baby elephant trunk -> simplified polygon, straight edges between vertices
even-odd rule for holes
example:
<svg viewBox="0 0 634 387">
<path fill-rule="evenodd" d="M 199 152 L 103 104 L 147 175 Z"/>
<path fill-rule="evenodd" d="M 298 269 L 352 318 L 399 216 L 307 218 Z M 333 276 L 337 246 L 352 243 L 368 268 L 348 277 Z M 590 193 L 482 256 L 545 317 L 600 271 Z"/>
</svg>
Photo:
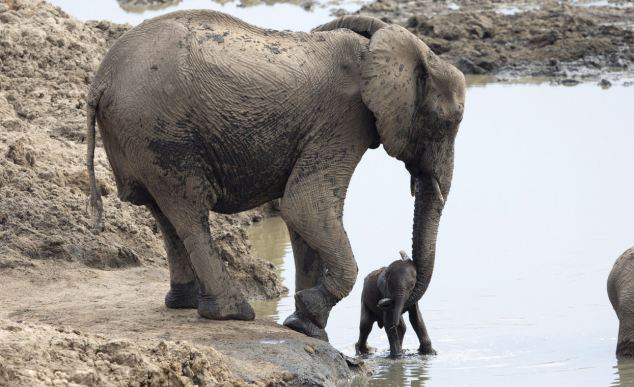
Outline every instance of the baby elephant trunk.
<svg viewBox="0 0 634 387">
<path fill-rule="evenodd" d="M 392 305 L 387 311 L 385 320 L 386 324 L 386 330 L 390 346 L 390 357 L 399 357 L 402 353 L 402 343 L 405 327 L 400 325 L 401 318 L 403 313 L 403 309 L 407 298 L 403 295 L 399 295 L 393 299 Z"/>
</svg>

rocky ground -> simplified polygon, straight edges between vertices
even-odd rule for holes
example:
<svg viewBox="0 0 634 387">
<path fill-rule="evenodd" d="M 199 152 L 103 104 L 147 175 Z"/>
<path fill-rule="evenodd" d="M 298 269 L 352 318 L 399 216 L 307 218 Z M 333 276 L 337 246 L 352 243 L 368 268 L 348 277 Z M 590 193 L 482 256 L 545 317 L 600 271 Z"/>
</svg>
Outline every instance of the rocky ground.
<svg viewBox="0 0 634 387">
<path fill-rule="evenodd" d="M 343 355 L 325 343 L 296 334 L 266 319 L 253 322 L 210 322 L 199 318 L 194 310 L 177 311 L 165 309 L 163 300 L 169 281 L 161 237 L 155 222 L 145 209 L 120 202 L 103 147 L 97 146 L 96 170 L 105 208 L 105 231 L 95 234 L 87 208 L 88 183 L 85 168 L 85 96 L 93 74 L 108 47 L 130 27 L 106 22 L 80 22 L 45 2 L 36 0 L 0 0 L 0 306 L 0 385 L 19 386 L 55 385 L 142 386 L 237 385 L 252 384 L 285 385 L 303 381 L 325 386 L 353 375 Z M 234 216 L 210 215 L 212 234 L 235 282 L 252 301 L 277 298 L 286 291 L 273 264 L 253 256 L 245 228 L 271 212 L 269 206 Z M 261 315 L 270 315 L 275 303 L 258 302 Z"/>
<path fill-rule="evenodd" d="M 403 25 L 422 39 L 439 55 L 457 66 L 466 74 L 499 74 L 503 76 L 543 76 L 589 78 L 610 77 L 610 72 L 614 70 L 617 77 L 634 72 L 634 2 L 630 0 L 589 3 L 567 0 L 560 1 L 546 0 L 511 0 L 507 1 L 487 0 L 377 0 L 361 8 L 360 13 Z"/>
</svg>

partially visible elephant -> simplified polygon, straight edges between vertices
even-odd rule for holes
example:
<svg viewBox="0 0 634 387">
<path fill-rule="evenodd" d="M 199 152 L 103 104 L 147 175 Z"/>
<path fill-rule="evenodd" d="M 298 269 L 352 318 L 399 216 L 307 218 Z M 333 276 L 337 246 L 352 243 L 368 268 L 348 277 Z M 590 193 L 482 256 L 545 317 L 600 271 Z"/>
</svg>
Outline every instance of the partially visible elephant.
<svg viewBox="0 0 634 387">
<path fill-rule="evenodd" d="M 607 289 L 609 298 L 619 320 L 619 325 L 618 338 L 616 352 L 617 357 L 631 358 L 634 357 L 634 246 L 623 253 L 616 261 L 609 275 L 607 283 Z"/>
<path fill-rule="evenodd" d="M 404 28 L 367 17 L 353 16 L 340 18 L 309 33 L 278 32 L 255 27 L 223 13 L 208 11 L 180 11 L 148 20 L 124 34 L 107 53 L 93 81 L 87 100 L 88 126 L 88 166 L 91 189 L 91 203 L 98 227 L 102 224 L 102 204 L 96 189 L 94 169 L 95 120 L 99 127 L 121 200 L 148 207 L 163 233 L 169 263 L 171 288 L 166 297 L 167 307 L 196 307 L 201 316 L 211 319 L 254 319 L 254 311 L 232 283 L 209 233 L 208 212 L 237 213 L 281 197 L 281 215 L 289 228 L 296 265 L 295 311 L 284 324 L 307 335 L 327 340 L 325 328 L 331 308 L 352 290 L 358 271 L 342 221 L 343 204 L 352 173 L 366 150 L 382 145 L 389 155 L 403 161 L 411 175 L 415 204 L 413 235 L 413 259 L 417 268 L 417 283 L 405 306 L 414 305 L 426 288 L 431 278 L 439 220 L 452 182 L 455 139 L 464 109 L 465 85 L 463 73 L 437 57 L 428 46 Z"/>
<path fill-rule="evenodd" d="M 362 354 L 369 353 L 370 349 L 367 345 L 367 339 L 375 322 L 381 328 L 385 327 L 390 345 L 390 356 L 395 357 L 401 355 L 403 338 L 406 331 L 406 326 L 402 316 L 407 311 L 409 320 L 419 340 L 418 353 L 423 354 L 435 354 L 417 302 L 405 309 L 405 304 L 414 288 L 416 283 L 416 267 L 414 263 L 405 252 L 400 251 L 401 260 L 394 261 L 389 266 L 378 269 L 367 275 L 364 281 L 361 299 L 360 334 L 355 346 L 357 353 Z"/>
</svg>

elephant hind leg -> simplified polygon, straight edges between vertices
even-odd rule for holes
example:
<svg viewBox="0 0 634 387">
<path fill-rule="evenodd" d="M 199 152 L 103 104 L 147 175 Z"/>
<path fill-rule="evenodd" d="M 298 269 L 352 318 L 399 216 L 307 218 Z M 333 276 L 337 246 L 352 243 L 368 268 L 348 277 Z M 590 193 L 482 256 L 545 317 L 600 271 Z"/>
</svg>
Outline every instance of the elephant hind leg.
<svg viewBox="0 0 634 387">
<path fill-rule="evenodd" d="M 255 315 L 253 310 L 244 297 L 231 283 L 227 270 L 217 251 L 213 248 L 208 221 L 209 212 L 205 205 L 163 192 L 163 195 L 155 195 L 156 202 L 161 211 L 173 226 L 187 253 L 199 288 L 198 307 L 198 312 L 201 317 L 216 320 L 253 320 Z"/>
<path fill-rule="evenodd" d="M 166 252 L 170 275 L 170 289 L 165 298 L 165 303 L 168 308 L 178 309 L 191 308 L 197 308 L 198 304 L 198 288 L 188 255 L 184 245 L 170 221 L 162 212 L 153 200 L 146 205 L 149 210 L 157 222 L 163 238 Z"/>
</svg>

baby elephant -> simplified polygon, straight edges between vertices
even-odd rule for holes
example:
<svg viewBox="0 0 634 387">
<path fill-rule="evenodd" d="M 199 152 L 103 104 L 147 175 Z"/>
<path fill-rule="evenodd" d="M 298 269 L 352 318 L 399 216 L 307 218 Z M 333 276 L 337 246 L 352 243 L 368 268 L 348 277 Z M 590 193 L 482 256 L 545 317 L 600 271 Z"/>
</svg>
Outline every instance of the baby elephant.
<svg viewBox="0 0 634 387">
<path fill-rule="evenodd" d="M 416 282 L 416 269 L 414 263 L 404 251 L 400 251 L 402 260 L 392 262 L 389 266 L 373 271 L 365 278 L 361 301 L 360 333 L 358 341 L 355 346 L 358 354 L 368 353 L 367 339 L 375 321 L 381 329 L 384 325 L 390 344 L 390 356 L 395 357 L 401 355 L 401 349 L 406 327 L 402 314 L 407 311 L 409 315 L 409 320 L 418 337 L 420 345 L 419 354 L 435 354 L 417 304 L 417 302 L 404 311 L 405 304 Z"/>
<path fill-rule="evenodd" d="M 634 357 L 634 246 L 620 256 L 615 263 L 608 278 L 607 287 L 609 299 L 616 313 L 619 320 L 619 324 L 618 339 L 616 351 L 616 356 L 621 357 L 630 358 Z"/>
</svg>

